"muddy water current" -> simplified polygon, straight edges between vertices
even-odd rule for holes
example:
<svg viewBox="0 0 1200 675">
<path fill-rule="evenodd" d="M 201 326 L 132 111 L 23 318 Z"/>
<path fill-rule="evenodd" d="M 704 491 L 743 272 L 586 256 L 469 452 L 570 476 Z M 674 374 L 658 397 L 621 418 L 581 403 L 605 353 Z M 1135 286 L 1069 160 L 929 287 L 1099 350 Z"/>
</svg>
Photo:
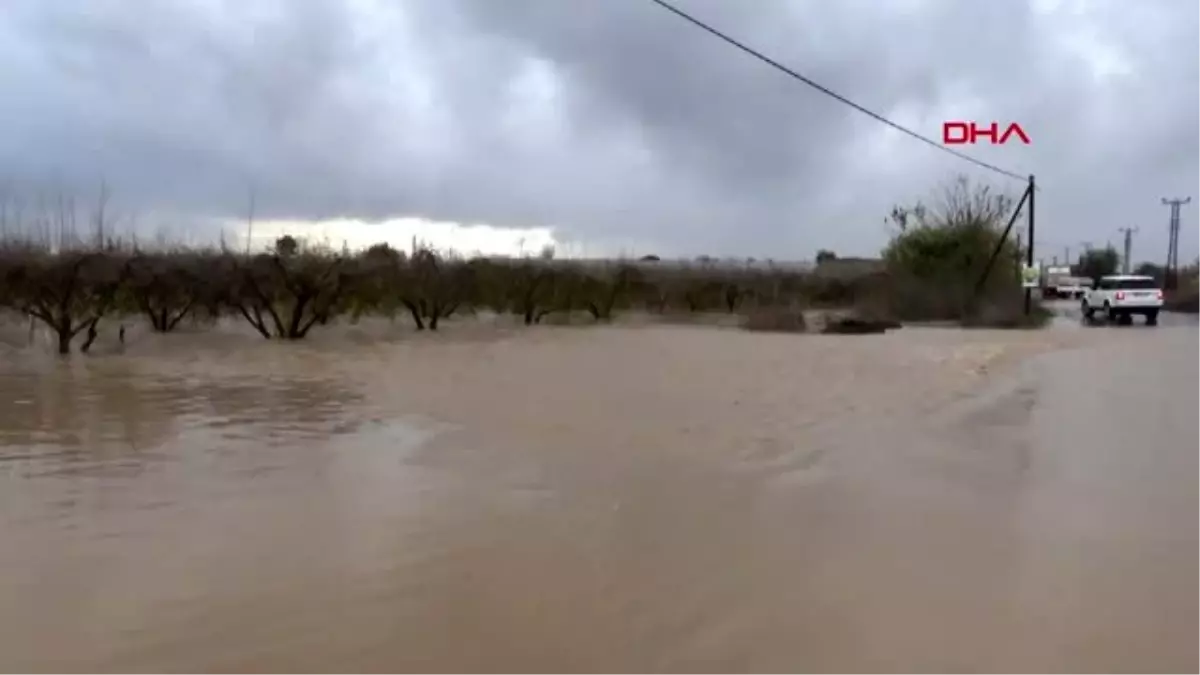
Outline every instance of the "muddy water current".
<svg viewBox="0 0 1200 675">
<path fill-rule="evenodd" d="M 36 349 L 0 346 L 0 671 L 593 671 L 1008 670 L 1197 671 L 1197 330 L 1189 325 L 1123 331 L 968 332 L 917 328 L 854 338 L 749 334 L 721 329 L 666 327 L 473 331 L 395 338 L 333 328 L 306 344 L 268 344 L 240 334 L 139 335 L 126 346 L 63 361 Z"/>
</svg>

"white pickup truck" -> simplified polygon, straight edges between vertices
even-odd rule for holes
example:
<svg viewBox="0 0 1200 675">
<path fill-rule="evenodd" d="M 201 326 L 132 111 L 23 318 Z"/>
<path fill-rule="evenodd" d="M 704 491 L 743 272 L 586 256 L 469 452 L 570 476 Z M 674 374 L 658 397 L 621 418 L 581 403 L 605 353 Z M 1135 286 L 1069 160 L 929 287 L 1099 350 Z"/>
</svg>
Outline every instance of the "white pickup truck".
<svg viewBox="0 0 1200 675">
<path fill-rule="evenodd" d="M 1150 276 L 1128 275 L 1112 275 L 1101 277 L 1093 287 L 1085 292 L 1081 301 L 1081 309 L 1084 317 L 1090 320 L 1098 313 L 1102 313 L 1109 321 L 1121 324 L 1131 324 L 1133 315 L 1144 315 L 1147 325 L 1152 326 L 1157 325 L 1158 315 L 1163 305 L 1163 293 L 1157 281 Z"/>
<path fill-rule="evenodd" d="M 1085 293 L 1089 284 L 1085 280 L 1073 277 L 1064 277 L 1059 279 L 1055 288 L 1055 295 L 1060 298 L 1077 299 L 1081 299 Z"/>
</svg>

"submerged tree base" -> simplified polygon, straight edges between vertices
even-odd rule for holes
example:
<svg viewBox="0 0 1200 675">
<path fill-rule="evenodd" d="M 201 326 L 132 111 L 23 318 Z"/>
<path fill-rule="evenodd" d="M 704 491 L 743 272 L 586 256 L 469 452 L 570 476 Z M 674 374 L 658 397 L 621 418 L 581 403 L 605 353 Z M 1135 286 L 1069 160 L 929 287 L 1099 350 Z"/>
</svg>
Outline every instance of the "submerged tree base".
<svg viewBox="0 0 1200 675">
<path fill-rule="evenodd" d="M 868 334 L 882 334 L 889 330 L 901 328 L 903 324 L 894 320 L 886 320 L 852 316 L 840 317 L 827 321 L 821 332 L 827 334 L 855 335 Z"/>
<path fill-rule="evenodd" d="M 989 306 L 968 314 L 960 322 L 963 327 L 970 328 L 1027 329 L 1043 328 L 1049 324 L 1054 315 L 1053 311 L 1035 301 L 1031 306 L 1029 313 L 1025 313 L 1023 306 Z"/>
<path fill-rule="evenodd" d="M 745 314 L 741 326 L 744 330 L 764 332 L 803 333 L 807 331 L 807 322 L 801 310 L 792 308 L 761 308 Z"/>
</svg>

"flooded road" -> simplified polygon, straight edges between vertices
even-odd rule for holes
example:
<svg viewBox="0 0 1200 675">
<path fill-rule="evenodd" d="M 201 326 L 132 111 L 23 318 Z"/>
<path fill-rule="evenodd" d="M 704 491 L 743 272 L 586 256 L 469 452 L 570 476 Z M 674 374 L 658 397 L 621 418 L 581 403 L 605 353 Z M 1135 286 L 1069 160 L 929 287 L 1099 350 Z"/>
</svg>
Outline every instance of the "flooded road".
<svg viewBox="0 0 1200 675">
<path fill-rule="evenodd" d="M 136 341 L 124 352 L 62 362 L 21 350 L 0 351 L 0 669 L 7 671 L 755 671 L 1070 670 L 1197 671 L 1198 331 L 1184 325 L 1154 329 L 1009 332 L 906 329 L 880 337 L 789 336 L 677 327 L 566 329 L 389 339 L 351 332 L 296 345 L 268 344 L 238 335 L 179 335 Z"/>
</svg>

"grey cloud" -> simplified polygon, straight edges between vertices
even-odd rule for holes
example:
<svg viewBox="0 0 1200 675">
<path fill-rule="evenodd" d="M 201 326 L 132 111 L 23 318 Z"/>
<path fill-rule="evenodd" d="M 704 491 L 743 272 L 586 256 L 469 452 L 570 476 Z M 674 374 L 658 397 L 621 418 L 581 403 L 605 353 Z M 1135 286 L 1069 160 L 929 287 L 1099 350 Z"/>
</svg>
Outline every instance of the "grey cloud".
<svg viewBox="0 0 1200 675">
<path fill-rule="evenodd" d="M 671 253 L 806 256 L 821 247 L 871 254 L 884 240 L 882 217 L 893 203 L 920 197 L 957 171 L 991 181 L 987 174 L 886 128 L 722 44 L 645 0 L 413 0 L 409 2 L 306 0 L 264 2 L 8 0 L 0 25 L 0 118 L 8 123 L 0 144 L 0 179 L 35 181 L 55 174 L 83 184 L 103 173 L 129 208 L 187 214 L 188 221 L 243 216 L 248 185 L 254 184 L 264 217 L 302 218 L 418 216 L 508 226 L 556 225 L 563 239 L 632 244 Z M 1192 191 L 1199 182 L 1198 5 L 1186 0 L 1143 2 L 1065 0 L 1051 13 L 1039 2 L 976 3 L 947 0 L 740 2 L 721 0 L 678 0 L 679 6 L 857 101 L 935 137 L 945 118 L 1015 120 L 1033 135 L 1033 146 L 971 149 L 979 159 L 1039 175 L 1039 241 L 1058 247 L 1118 237 L 1115 228 L 1137 223 L 1143 257 L 1163 257 L 1166 214 L 1159 197 Z M 1129 73 L 1097 76 L 1083 49 L 1115 51 Z M 1195 227 L 1186 228 L 1185 250 L 1195 250 Z"/>
</svg>

